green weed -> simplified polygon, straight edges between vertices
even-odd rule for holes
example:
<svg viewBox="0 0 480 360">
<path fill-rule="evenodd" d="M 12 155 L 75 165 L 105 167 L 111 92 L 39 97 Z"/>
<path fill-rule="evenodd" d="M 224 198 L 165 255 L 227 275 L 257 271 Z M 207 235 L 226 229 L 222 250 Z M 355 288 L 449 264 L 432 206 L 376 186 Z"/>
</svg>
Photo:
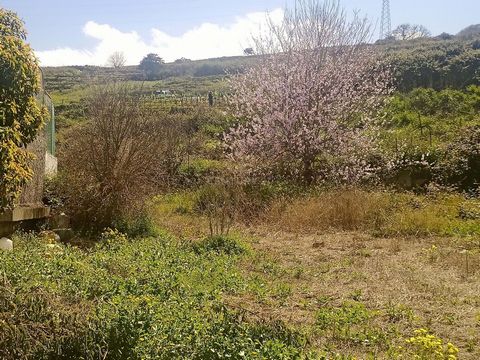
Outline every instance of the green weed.
<svg viewBox="0 0 480 360">
<path fill-rule="evenodd" d="M 247 283 L 237 270 L 236 263 L 239 255 L 246 251 L 236 242 L 225 238 L 208 239 L 196 250 L 165 237 L 138 238 L 133 241 L 117 231 L 109 230 L 102 235 L 102 239 L 95 248 L 85 251 L 69 246 L 58 245 L 54 252 L 48 244 L 32 236 L 15 236 L 15 252 L 0 252 L 0 323 L 0 358 L 5 359 L 186 359 L 261 359 L 265 358 L 280 359 L 303 358 L 305 338 L 276 324 L 263 323 L 261 327 L 242 320 L 241 314 L 224 307 L 221 294 L 243 291 Z"/>
</svg>

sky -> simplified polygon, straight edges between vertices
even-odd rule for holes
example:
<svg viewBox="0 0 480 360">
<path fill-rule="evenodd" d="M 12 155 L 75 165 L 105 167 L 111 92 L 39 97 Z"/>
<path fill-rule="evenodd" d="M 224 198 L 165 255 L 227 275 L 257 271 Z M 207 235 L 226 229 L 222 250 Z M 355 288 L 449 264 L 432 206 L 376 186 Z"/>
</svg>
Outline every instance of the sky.
<svg viewBox="0 0 480 360">
<path fill-rule="evenodd" d="M 15 11 L 25 22 L 29 35 L 28 39 L 43 66 L 82 65 L 105 65 L 110 54 L 118 50 L 125 54 L 129 65 L 137 64 L 148 53 L 157 53 L 168 62 L 183 57 L 194 59 L 241 55 L 244 48 L 251 46 L 251 37 L 265 26 L 267 14 L 278 21 L 282 18 L 284 6 L 292 6 L 294 0 L 0 0 L 0 7 Z M 480 0 L 390 0 L 391 5 L 392 27 L 405 23 L 423 24 L 435 35 L 445 32 L 455 34 L 467 26 L 480 22 Z M 352 14 L 355 9 L 369 18 L 378 31 L 382 0 L 340 0 L 343 7 Z"/>
</svg>

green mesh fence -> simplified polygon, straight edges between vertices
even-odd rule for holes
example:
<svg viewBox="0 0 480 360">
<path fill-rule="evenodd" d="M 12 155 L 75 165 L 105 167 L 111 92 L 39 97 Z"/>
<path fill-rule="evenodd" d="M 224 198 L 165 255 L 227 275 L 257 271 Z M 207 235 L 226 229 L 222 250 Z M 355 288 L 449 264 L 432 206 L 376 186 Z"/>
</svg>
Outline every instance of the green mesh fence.
<svg viewBox="0 0 480 360">
<path fill-rule="evenodd" d="M 55 110 L 53 104 L 49 95 L 46 92 L 44 96 L 45 102 L 44 100 L 44 105 L 47 109 L 49 113 L 49 118 L 46 124 L 45 128 L 47 139 L 47 150 L 51 155 L 55 155 L 56 146 L 55 129 Z"/>
<path fill-rule="evenodd" d="M 56 129 L 55 120 L 55 111 L 53 103 L 51 98 L 48 94 L 44 89 L 43 85 L 41 90 L 37 96 L 38 101 L 47 109 L 49 115 L 45 125 L 45 131 L 47 139 L 47 152 L 54 156 L 56 150 L 56 146 L 55 127 Z M 42 74 L 42 84 L 43 82 L 43 72 Z"/>
</svg>

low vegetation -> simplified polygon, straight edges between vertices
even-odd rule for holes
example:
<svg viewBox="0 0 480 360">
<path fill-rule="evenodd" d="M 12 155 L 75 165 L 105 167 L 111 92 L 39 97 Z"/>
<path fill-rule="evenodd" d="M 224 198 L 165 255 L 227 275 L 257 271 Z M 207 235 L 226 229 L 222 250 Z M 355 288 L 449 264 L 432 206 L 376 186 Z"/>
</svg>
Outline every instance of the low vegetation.
<svg viewBox="0 0 480 360">
<path fill-rule="evenodd" d="M 186 358 L 195 359 L 220 359 L 228 355 L 234 358 L 275 358 L 300 354 L 306 340 L 302 335 L 279 324 L 242 322 L 242 313 L 228 309 L 222 302 L 223 294 L 243 293 L 248 282 L 235 267 L 239 259 L 238 246 L 217 240 L 195 245 L 177 242 L 165 235 L 159 238 L 128 240 L 118 232 L 110 231 L 103 234 L 101 240 L 94 248 L 87 251 L 67 246 L 46 243 L 31 237 L 16 238 L 16 252 L 11 254 L 0 253 L 3 280 L 0 286 L 1 325 L 0 356 L 5 359 L 70 359 L 74 358 L 135 359 L 153 358 L 158 359 Z"/>
<path fill-rule="evenodd" d="M 479 202 L 458 196 L 372 193 L 361 190 L 335 190 L 272 206 L 255 224 L 233 226 L 229 237 L 219 235 L 205 238 L 209 231 L 209 213 L 199 214 L 197 208 L 206 198 L 202 192 L 158 198 L 150 208 L 156 215 L 157 235 L 147 238 L 128 238 L 115 230 L 104 232 L 95 247 L 85 249 L 53 243 L 46 238 L 20 234 L 15 238 L 16 250 L 12 253 L 0 253 L 3 277 L 1 288 L 2 357 L 7 358 L 146 358 L 220 359 L 227 355 L 237 359 L 324 358 L 390 358 L 455 359 L 475 359 L 480 350 L 476 336 L 480 253 L 478 220 Z"/>
</svg>

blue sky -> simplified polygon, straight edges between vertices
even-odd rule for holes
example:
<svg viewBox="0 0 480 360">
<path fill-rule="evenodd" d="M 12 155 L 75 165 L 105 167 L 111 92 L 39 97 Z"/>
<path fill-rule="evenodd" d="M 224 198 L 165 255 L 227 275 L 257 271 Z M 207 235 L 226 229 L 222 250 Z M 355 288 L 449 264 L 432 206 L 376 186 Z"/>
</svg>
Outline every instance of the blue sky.
<svg viewBox="0 0 480 360">
<path fill-rule="evenodd" d="M 163 51 L 165 59 L 171 61 L 178 57 L 200 58 L 227 55 L 240 55 L 243 47 L 247 46 L 250 35 L 262 23 L 266 10 L 281 17 L 280 9 L 294 2 L 289 0 L 119 0 L 0 0 L 0 6 L 16 11 L 26 22 L 29 33 L 29 40 L 44 65 L 82 64 L 87 63 L 101 65 L 112 51 L 117 49 L 126 53 L 129 63 L 135 63 L 143 56 L 145 51 Z M 423 24 L 435 34 L 443 32 L 456 33 L 468 25 L 480 22 L 480 0 L 391 0 L 392 22 L 393 27 L 404 22 Z M 373 23 L 377 23 L 381 9 L 381 0 L 341 0 L 342 5 L 348 10 L 360 9 Z"/>
</svg>

